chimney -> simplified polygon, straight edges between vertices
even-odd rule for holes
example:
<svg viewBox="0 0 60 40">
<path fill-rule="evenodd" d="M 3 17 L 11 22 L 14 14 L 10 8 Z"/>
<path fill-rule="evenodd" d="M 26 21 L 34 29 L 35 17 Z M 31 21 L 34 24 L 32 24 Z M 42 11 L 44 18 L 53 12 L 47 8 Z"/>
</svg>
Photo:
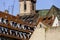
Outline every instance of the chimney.
<svg viewBox="0 0 60 40">
<path fill-rule="evenodd" d="M 9 13 L 9 11 L 7 10 L 3 11 L 6 13 Z"/>
</svg>

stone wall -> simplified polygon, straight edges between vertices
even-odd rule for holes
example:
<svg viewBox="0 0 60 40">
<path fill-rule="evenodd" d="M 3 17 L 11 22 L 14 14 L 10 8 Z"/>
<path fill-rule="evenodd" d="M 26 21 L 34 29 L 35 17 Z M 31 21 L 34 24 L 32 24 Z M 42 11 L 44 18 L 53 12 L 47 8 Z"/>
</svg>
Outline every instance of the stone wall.
<svg viewBox="0 0 60 40">
<path fill-rule="evenodd" d="M 46 31 L 46 40 L 60 40 L 60 27 L 56 27 L 58 28 L 51 28 Z"/>
<path fill-rule="evenodd" d="M 20 2 L 20 13 L 21 17 L 23 15 L 29 15 L 31 12 L 31 1 L 26 1 L 26 10 L 24 10 L 24 1 Z"/>
</svg>

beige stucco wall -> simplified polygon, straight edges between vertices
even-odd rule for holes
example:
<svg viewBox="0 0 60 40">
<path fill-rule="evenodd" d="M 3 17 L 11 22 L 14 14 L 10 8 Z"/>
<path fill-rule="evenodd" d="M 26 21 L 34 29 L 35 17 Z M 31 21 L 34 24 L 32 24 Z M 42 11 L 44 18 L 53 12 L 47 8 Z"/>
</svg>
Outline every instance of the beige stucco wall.
<svg viewBox="0 0 60 40">
<path fill-rule="evenodd" d="M 60 27 L 56 27 L 58 28 L 51 28 L 46 31 L 46 40 L 60 40 Z"/>
<path fill-rule="evenodd" d="M 60 27 L 54 27 L 48 28 L 45 32 L 45 28 L 44 27 L 40 28 L 39 26 L 40 22 L 37 27 L 33 33 L 30 39 L 31 40 L 60 40 Z"/>
<path fill-rule="evenodd" d="M 30 39 L 31 40 L 45 40 L 45 31 L 44 30 L 46 29 L 42 28 L 38 29 L 40 28 L 36 28 Z"/>
<path fill-rule="evenodd" d="M 59 26 L 59 21 L 57 17 L 56 16 L 52 26 L 55 27 L 55 26 Z"/>
<path fill-rule="evenodd" d="M 45 40 L 45 31 L 44 27 L 40 28 L 40 24 L 42 24 L 44 26 L 42 23 L 39 23 L 37 26 L 37 27 L 33 33 L 30 39 L 31 40 Z"/>
<path fill-rule="evenodd" d="M 25 12 L 24 9 L 24 1 L 20 2 L 20 15 L 29 15 L 31 12 L 31 1 L 26 1 L 26 8 L 27 8 Z"/>
</svg>

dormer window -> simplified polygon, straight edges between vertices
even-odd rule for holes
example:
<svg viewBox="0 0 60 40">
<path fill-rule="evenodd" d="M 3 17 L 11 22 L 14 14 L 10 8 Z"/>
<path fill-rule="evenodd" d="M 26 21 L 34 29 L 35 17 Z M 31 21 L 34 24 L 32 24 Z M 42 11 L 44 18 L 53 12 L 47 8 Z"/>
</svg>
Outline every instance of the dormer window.
<svg viewBox="0 0 60 40">
<path fill-rule="evenodd" d="M 3 17 L 1 21 L 2 21 L 3 24 L 4 21 Z"/>
<path fill-rule="evenodd" d="M 13 24 L 14 27 L 17 27 L 17 23 L 15 21 Z"/>
<path fill-rule="evenodd" d="M 2 28 L 2 32 L 4 30 L 3 26 Z"/>
<path fill-rule="evenodd" d="M 30 27 L 28 27 L 28 30 L 30 30 Z"/>
<path fill-rule="evenodd" d="M 26 39 L 26 33 L 23 33 L 24 39 Z"/>
<path fill-rule="evenodd" d="M 2 22 L 2 18 L 0 18 L 0 24 Z"/>
<path fill-rule="evenodd" d="M 12 21 L 10 21 L 10 25 L 14 27 L 17 27 L 17 23 Z"/>
<path fill-rule="evenodd" d="M 5 34 L 5 30 L 2 26 L 2 30 L 3 34 Z"/>
<path fill-rule="evenodd" d="M 12 22 L 14 21 L 9 21 L 11 26 L 13 26 Z"/>
<path fill-rule="evenodd" d="M 13 36 L 16 36 L 16 34 L 14 30 L 11 31 Z"/>
<path fill-rule="evenodd" d="M 21 28 L 21 24 L 17 24 L 17 26 L 20 30 Z"/>
<path fill-rule="evenodd" d="M 4 19 L 4 23 L 7 24 L 8 24 L 8 20 L 6 19 Z"/>
<path fill-rule="evenodd" d="M 22 25 L 22 29 L 24 29 L 24 25 Z"/>
<path fill-rule="evenodd" d="M 35 29 L 30 27 L 30 31 L 32 31 L 33 33 L 34 30 Z"/>
<path fill-rule="evenodd" d="M 0 27 L 0 33 L 2 33 L 2 27 Z"/>
<path fill-rule="evenodd" d="M 23 38 L 23 33 L 21 32 L 19 32 L 20 37 Z"/>
<path fill-rule="evenodd" d="M 10 33 L 11 36 L 12 34 L 12 30 L 11 29 L 9 33 Z"/>
<path fill-rule="evenodd" d="M 9 32 L 8 31 L 8 29 L 6 28 L 4 28 L 5 33 Z"/>
<path fill-rule="evenodd" d="M 40 23 L 40 28 L 42 28 L 42 25 Z"/>
<path fill-rule="evenodd" d="M 24 29 L 25 30 L 27 30 L 27 26 L 25 24 Z"/>
<path fill-rule="evenodd" d="M 6 19 L 0 18 L 0 23 L 8 24 L 8 20 Z"/>
<path fill-rule="evenodd" d="M 16 35 L 18 35 L 18 33 L 19 32 L 15 31 Z"/>
<path fill-rule="evenodd" d="M 30 38 L 31 34 L 30 35 L 28 32 L 27 37 Z"/>
<path fill-rule="evenodd" d="M 26 26 L 24 25 L 22 25 L 22 27 L 25 31 L 26 30 Z"/>
</svg>

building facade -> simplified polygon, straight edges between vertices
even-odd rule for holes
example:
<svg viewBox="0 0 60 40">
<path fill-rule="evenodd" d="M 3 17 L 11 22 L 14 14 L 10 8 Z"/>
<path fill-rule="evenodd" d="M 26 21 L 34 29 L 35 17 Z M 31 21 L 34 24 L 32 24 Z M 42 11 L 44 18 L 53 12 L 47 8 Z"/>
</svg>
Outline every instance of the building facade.
<svg viewBox="0 0 60 40">
<path fill-rule="evenodd" d="M 60 40 L 60 34 L 59 36 L 60 32 L 60 24 L 59 26 L 60 22 L 60 9 L 54 6 L 54 5 L 49 9 L 40 10 L 36 10 L 36 0 L 19 0 L 20 9 L 20 13 L 16 16 L 14 16 L 10 14 L 9 14 L 8 10 L 6 10 L 3 12 L 0 11 L 0 40 Z"/>
</svg>

